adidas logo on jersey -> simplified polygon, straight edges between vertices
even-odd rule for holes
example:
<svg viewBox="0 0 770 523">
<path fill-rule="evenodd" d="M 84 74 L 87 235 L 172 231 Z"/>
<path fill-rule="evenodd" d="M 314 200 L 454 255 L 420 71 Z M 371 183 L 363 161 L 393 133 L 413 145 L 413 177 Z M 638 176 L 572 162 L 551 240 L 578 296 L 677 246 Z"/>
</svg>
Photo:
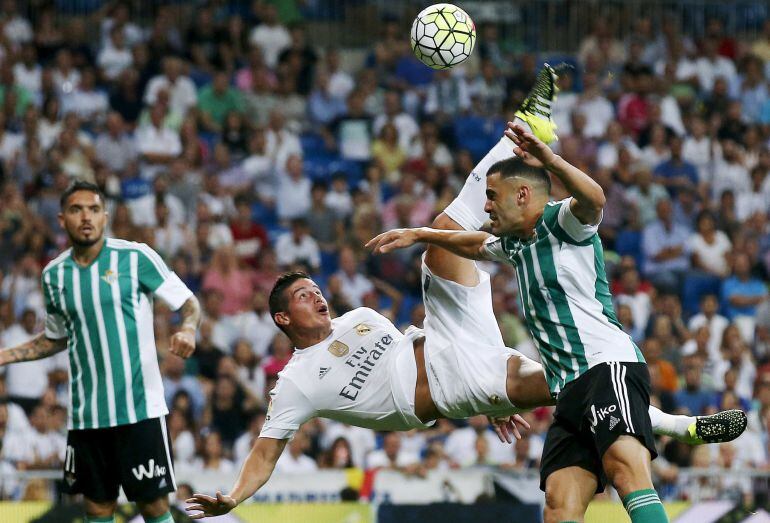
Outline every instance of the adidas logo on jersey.
<svg viewBox="0 0 770 523">
<path fill-rule="evenodd" d="M 320 367 L 319 372 L 319 379 L 323 379 L 330 369 L 330 367 Z"/>
<path fill-rule="evenodd" d="M 613 416 L 611 416 L 609 422 L 609 429 L 611 432 L 620 421 L 619 419 Z"/>
</svg>

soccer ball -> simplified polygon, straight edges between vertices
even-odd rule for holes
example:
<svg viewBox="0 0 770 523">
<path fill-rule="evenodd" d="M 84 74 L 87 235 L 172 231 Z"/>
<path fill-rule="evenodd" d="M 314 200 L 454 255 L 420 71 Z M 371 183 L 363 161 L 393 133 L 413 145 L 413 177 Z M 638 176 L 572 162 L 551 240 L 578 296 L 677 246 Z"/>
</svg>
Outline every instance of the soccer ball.
<svg viewBox="0 0 770 523">
<path fill-rule="evenodd" d="M 426 8 L 418 14 L 412 25 L 411 32 L 411 48 L 418 59 L 428 66 L 434 69 L 446 69 L 458 65 L 467 59 L 473 50 L 476 38 L 475 25 L 467 13 L 455 5 L 443 3 L 433 5 Z"/>
</svg>

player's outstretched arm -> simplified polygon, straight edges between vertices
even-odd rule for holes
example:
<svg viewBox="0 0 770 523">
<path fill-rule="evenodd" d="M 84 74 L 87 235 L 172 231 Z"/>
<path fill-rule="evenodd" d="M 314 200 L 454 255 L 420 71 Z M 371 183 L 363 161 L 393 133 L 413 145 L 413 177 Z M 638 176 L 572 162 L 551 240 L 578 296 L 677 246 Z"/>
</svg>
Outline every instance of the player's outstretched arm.
<svg viewBox="0 0 770 523">
<path fill-rule="evenodd" d="M 509 138 L 515 143 L 514 152 L 528 164 L 538 167 L 543 167 L 559 178 L 573 198 L 571 205 L 572 214 L 585 224 L 595 224 L 599 222 L 606 199 L 603 191 L 599 184 L 582 171 L 554 153 L 549 147 L 518 123 L 509 122 L 505 134 Z"/>
<path fill-rule="evenodd" d="M 229 512 L 244 500 L 250 497 L 267 482 L 273 471 L 276 463 L 283 451 L 288 440 L 259 437 L 245 461 L 233 488 L 227 496 L 218 491 L 215 497 L 202 494 L 195 494 L 185 501 L 191 506 L 186 507 L 191 519 L 200 519 L 225 514 Z"/>
<path fill-rule="evenodd" d="M 185 301 L 180 310 L 182 318 L 182 323 L 179 331 L 172 336 L 170 346 L 170 352 L 182 358 L 189 358 L 193 353 L 195 349 L 195 339 L 197 329 L 200 323 L 201 315 L 201 310 L 199 302 L 195 296 L 192 296 Z"/>
<path fill-rule="evenodd" d="M 0 365 L 4 365 L 19 362 L 30 361 L 45 358 L 62 351 L 67 348 L 67 338 L 53 339 L 47 338 L 43 331 L 26 342 L 10 348 L 0 349 Z"/>
<path fill-rule="evenodd" d="M 367 242 L 366 247 L 372 250 L 374 254 L 384 254 L 397 249 L 407 248 L 417 243 L 425 243 L 435 245 L 462 257 L 474 260 L 486 260 L 484 245 L 485 240 L 490 237 L 489 233 L 478 231 L 465 231 L 441 230 L 424 227 L 410 229 L 395 229 L 381 234 Z"/>
</svg>

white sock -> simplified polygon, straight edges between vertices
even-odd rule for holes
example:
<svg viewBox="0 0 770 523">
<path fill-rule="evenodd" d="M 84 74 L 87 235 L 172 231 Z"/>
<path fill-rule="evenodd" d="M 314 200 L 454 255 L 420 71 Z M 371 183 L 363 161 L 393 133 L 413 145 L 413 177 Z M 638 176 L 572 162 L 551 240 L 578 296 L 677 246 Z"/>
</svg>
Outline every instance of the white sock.
<svg viewBox="0 0 770 523">
<path fill-rule="evenodd" d="M 690 425 L 696 421 L 696 418 L 691 416 L 667 414 L 656 407 L 650 405 L 649 412 L 653 432 L 660 435 L 666 435 L 674 437 L 685 437 L 689 435 L 688 429 Z"/>
<path fill-rule="evenodd" d="M 486 173 L 494 163 L 516 156 L 513 152 L 514 143 L 504 135 L 495 146 L 486 154 L 469 175 L 463 187 L 457 197 L 447 207 L 444 212 L 466 230 L 478 230 L 488 218 L 488 214 L 484 210 L 486 199 Z M 517 122 L 528 128 L 528 124 L 517 119 Z"/>
</svg>

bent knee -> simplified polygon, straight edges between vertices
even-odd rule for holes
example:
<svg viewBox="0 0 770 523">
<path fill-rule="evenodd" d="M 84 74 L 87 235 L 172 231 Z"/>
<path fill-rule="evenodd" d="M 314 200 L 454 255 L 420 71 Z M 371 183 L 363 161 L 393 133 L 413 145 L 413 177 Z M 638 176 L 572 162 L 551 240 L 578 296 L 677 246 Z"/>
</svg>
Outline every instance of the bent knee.
<svg viewBox="0 0 770 523">
<path fill-rule="evenodd" d="M 566 521 L 578 521 L 582 520 L 581 512 L 582 508 L 575 500 L 570 501 L 569 496 L 561 497 L 563 496 L 550 495 L 546 492 L 546 502 L 544 512 L 544 523 L 558 523 Z"/>
<path fill-rule="evenodd" d="M 85 508 L 88 515 L 92 517 L 108 517 L 114 514 L 117 507 L 117 500 L 103 501 L 96 501 L 86 498 L 85 501 Z"/>
</svg>

